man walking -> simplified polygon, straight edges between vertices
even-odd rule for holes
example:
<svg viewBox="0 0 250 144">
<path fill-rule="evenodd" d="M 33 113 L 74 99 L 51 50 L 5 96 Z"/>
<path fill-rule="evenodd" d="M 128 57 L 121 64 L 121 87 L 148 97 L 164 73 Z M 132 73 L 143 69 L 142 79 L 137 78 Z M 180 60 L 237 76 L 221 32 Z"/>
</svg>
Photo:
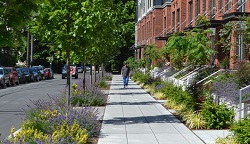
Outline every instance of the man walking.
<svg viewBox="0 0 250 144">
<path fill-rule="evenodd" d="M 129 67 L 127 62 L 125 62 L 124 65 L 121 70 L 121 74 L 123 78 L 123 80 L 124 88 L 128 86 L 129 77 L 130 73 L 130 67 Z"/>
</svg>

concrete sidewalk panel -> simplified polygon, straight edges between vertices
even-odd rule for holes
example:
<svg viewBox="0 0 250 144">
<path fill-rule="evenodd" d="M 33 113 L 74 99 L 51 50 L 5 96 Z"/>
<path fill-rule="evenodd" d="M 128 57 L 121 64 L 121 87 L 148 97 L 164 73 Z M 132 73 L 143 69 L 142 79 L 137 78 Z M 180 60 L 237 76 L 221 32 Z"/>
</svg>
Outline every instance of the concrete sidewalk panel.
<svg viewBox="0 0 250 144">
<path fill-rule="evenodd" d="M 104 124 L 102 127 L 101 134 L 126 134 L 126 130 L 125 125 L 119 124 L 121 123 L 117 124 L 119 123 L 115 124 L 114 123 L 110 124 Z"/>
<path fill-rule="evenodd" d="M 105 135 L 105 134 L 99 136 L 98 144 L 127 144 L 127 139 L 126 135 L 122 134 L 118 134 L 114 133 L 113 134 L 109 134 Z"/>
<path fill-rule="evenodd" d="M 194 143 L 190 143 L 183 137 L 179 135 L 181 134 L 173 134 L 165 133 L 161 133 L 159 134 L 155 134 L 156 137 L 159 143 L 160 144 L 194 144 L 195 142 Z"/>
<path fill-rule="evenodd" d="M 166 133 L 175 134 L 179 134 L 179 131 L 176 130 L 172 125 L 173 124 L 167 123 L 150 123 L 149 125 L 154 133 L 156 134 L 161 133 Z"/>
<path fill-rule="evenodd" d="M 126 124 L 126 129 L 128 134 L 152 134 L 152 131 L 150 127 L 147 123 L 142 123 L 138 124 Z"/>
<path fill-rule="evenodd" d="M 154 135 L 155 134 L 127 134 L 128 142 L 128 144 L 158 144 L 158 142 Z"/>
</svg>

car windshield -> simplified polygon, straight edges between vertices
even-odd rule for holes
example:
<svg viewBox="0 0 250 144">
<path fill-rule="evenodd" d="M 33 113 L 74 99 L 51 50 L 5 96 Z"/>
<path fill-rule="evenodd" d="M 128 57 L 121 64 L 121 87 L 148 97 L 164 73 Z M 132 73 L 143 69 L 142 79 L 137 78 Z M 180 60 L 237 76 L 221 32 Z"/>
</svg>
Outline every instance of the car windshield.
<svg viewBox="0 0 250 144">
<path fill-rule="evenodd" d="M 7 69 L 8 72 L 11 73 L 11 69 Z"/>
<path fill-rule="evenodd" d="M 23 68 L 23 71 L 26 73 L 28 73 L 28 68 Z"/>
<path fill-rule="evenodd" d="M 3 75 L 3 69 L 0 69 L 0 74 Z"/>
<path fill-rule="evenodd" d="M 35 66 L 32 68 L 37 68 L 38 70 L 42 70 L 43 68 L 39 66 Z"/>
<path fill-rule="evenodd" d="M 19 75 L 20 74 L 22 73 L 21 69 L 17 69 L 16 71 Z"/>
<path fill-rule="evenodd" d="M 33 72 L 37 72 L 37 69 L 35 68 L 31 68 L 31 69 Z"/>
</svg>

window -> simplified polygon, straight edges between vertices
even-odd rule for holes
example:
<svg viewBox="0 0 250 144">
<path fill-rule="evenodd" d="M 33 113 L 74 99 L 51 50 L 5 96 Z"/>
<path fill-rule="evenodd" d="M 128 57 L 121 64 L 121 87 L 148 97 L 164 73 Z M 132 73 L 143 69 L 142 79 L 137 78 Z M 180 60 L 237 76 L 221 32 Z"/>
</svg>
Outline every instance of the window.
<svg viewBox="0 0 250 144">
<path fill-rule="evenodd" d="M 228 0 L 227 6 L 227 10 L 230 10 L 231 8 L 231 6 L 232 0 Z"/>
<path fill-rule="evenodd" d="M 220 0 L 220 8 L 219 6 L 220 10 L 224 7 L 223 6 L 223 0 Z M 221 12 L 222 11 L 220 11 L 220 12 Z"/>
<path fill-rule="evenodd" d="M 192 25 L 193 15 L 193 5 L 192 1 L 190 2 L 189 3 L 189 13 L 190 13 L 189 17 L 190 21 L 190 25 Z"/>
<path fill-rule="evenodd" d="M 244 42 L 244 38 L 243 35 L 237 34 L 236 39 L 236 51 L 237 59 L 240 61 L 244 59 L 245 57 L 245 46 L 243 40 Z"/>
<path fill-rule="evenodd" d="M 203 0 L 203 5 L 204 9 L 203 10 L 204 14 L 206 14 L 206 0 Z"/>
<path fill-rule="evenodd" d="M 216 5 L 215 4 L 215 0 L 211 0 L 210 7 L 211 14 L 210 12 L 211 19 L 212 18 L 214 18 L 215 13 L 215 9 Z"/>
<path fill-rule="evenodd" d="M 237 9 L 239 12 L 245 12 L 245 4 L 246 0 L 241 0 L 238 2 Z"/>
<path fill-rule="evenodd" d="M 140 48 L 138 54 L 139 52 L 139 59 L 143 58 L 141 56 L 141 50 Z"/>
<path fill-rule="evenodd" d="M 166 28 L 166 17 L 164 17 L 164 37 L 167 31 Z"/>
<path fill-rule="evenodd" d="M 150 38 L 151 36 L 150 32 L 151 30 L 151 24 L 149 20 L 148 32 Z"/>
<path fill-rule="evenodd" d="M 180 9 L 178 9 L 177 12 L 177 31 L 179 31 L 180 23 Z"/>
<path fill-rule="evenodd" d="M 153 23 L 152 26 L 153 24 L 152 31 L 153 29 L 153 34 L 155 37 L 155 32 L 154 28 L 155 24 L 155 18 L 153 18 Z"/>
<path fill-rule="evenodd" d="M 172 15 L 172 28 L 175 29 L 175 12 L 173 12 Z"/>
<path fill-rule="evenodd" d="M 197 17 L 200 13 L 200 0 L 197 0 L 196 10 L 197 14 Z"/>
<path fill-rule="evenodd" d="M 244 35 L 241 34 L 241 31 L 244 31 L 246 26 L 244 24 L 242 21 L 239 21 L 237 22 L 238 28 L 235 30 L 240 32 L 236 34 L 236 53 L 238 60 L 243 60 L 245 57 L 245 53 L 246 55 L 245 50 L 246 46 L 244 42 Z"/>
<path fill-rule="evenodd" d="M 144 28 L 144 24 L 142 27 L 142 40 L 144 40 L 144 30 L 145 32 Z"/>
<path fill-rule="evenodd" d="M 166 28 L 166 17 L 164 17 L 164 31 Z"/>
</svg>

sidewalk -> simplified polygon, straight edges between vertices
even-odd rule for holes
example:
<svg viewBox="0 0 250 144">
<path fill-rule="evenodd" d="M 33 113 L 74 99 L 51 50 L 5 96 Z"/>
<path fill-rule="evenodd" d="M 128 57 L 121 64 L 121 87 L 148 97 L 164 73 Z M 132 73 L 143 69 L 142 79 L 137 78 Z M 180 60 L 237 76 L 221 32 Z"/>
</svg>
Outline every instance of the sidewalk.
<svg viewBox="0 0 250 144">
<path fill-rule="evenodd" d="M 221 131 L 201 131 L 203 130 L 196 131 L 196 134 L 190 130 L 182 123 L 177 119 L 166 109 L 158 102 L 147 93 L 144 89 L 140 88 L 137 84 L 130 80 L 129 83 L 128 88 L 123 88 L 122 79 L 121 75 L 115 75 L 114 74 L 109 93 L 109 98 L 108 103 L 105 110 L 101 132 L 98 144 L 195 144 L 214 143 L 215 139 L 219 136 L 223 136 L 227 132 Z M 199 138 L 200 136 L 203 140 Z"/>
</svg>

